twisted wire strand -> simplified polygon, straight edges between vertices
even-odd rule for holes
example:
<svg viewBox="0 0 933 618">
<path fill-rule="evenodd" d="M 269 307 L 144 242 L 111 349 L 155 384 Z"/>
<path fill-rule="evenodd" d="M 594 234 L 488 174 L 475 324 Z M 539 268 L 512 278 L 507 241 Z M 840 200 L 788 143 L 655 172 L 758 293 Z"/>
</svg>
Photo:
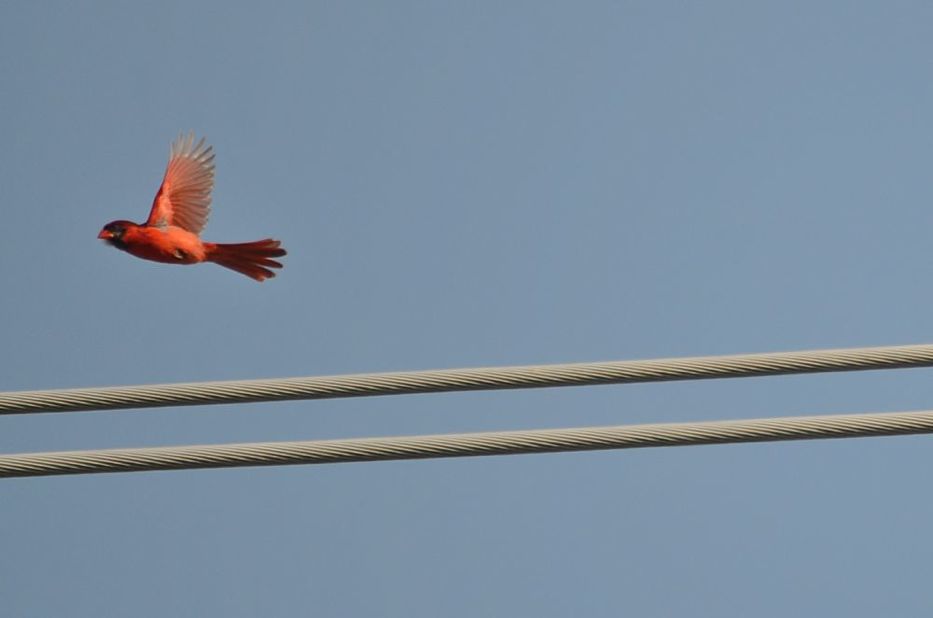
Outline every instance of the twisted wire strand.
<svg viewBox="0 0 933 618">
<path fill-rule="evenodd" d="M 737 377 L 933 366 L 933 344 L 917 345 L 695 357 L 649 360 L 395 372 L 316 377 L 226 381 L 9 392 L 0 393 L 0 414 L 18 414 L 237 403 L 458 391 L 552 387 Z"/>
<path fill-rule="evenodd" d="M 653 424 L 538 430 L 310 441 L 252 443 L 17 454 L 0 455 L 0 478 L 95 473 L 306 464 L 541 453 L 571 451 L 836 438 L 933 433 L 933 411 L 793 417 L 687 423 Z"/>
<path fill-rule="evenodd" d="M 321 377 L 306 377 L 132 386 L 25 391 L 0 393 L 0 414 L 16 414 L 278 401 L 476 390 L 510 389 L 721 378 L 933 366 L 933 344 L 917 345 L 645 360 L 378 373 Z"/>
</svg>

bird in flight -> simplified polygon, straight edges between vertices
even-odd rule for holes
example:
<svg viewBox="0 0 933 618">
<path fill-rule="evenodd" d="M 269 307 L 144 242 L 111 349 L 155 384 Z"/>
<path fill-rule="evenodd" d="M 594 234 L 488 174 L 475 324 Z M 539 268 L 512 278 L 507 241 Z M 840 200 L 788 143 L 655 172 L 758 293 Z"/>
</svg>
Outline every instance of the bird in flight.
<svg viewBox="0 0 933 618">
<path fill-rule="evenodd" d="M 259 281 L 274 277 L 275 273 L 272 268 L 281 268 L 282 264 L 274 259 L 286 255 L 278 240 L 268 239 L 244 243 L 223 244 L 201 241 L 200 234 L 210 214 L 211 194 L 214 183 L 214 153 L 203 137 L 197 144 L 193 133 L 178 136 L 171 147 L 170 156 L 164 178 L 155 198 L 147 222 L 140 224 L 118 219 L 105 225 L 98 236 L 109 244 L 142 259 L 174 264 L 194 264 L 204 262 L 212 262 L 233 270 Z"/>
</svg>

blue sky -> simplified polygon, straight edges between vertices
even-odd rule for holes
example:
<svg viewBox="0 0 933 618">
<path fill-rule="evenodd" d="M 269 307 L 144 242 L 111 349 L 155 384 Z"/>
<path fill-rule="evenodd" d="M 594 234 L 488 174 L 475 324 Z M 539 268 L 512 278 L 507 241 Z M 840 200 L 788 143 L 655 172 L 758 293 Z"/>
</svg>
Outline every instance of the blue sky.
<svg viewBox="0 0 933 618">
<path fill-rule="evenodd" d="M 0 195 L 6 231 L 0 249 L 1 390 L 13 390 L 698 355 L 931 342 L 931 148 L 933 144 L 933 7 L 927 3 L 417 2 L 149 2 L 0 3 Z M 633 615 L 784 616 L 793 613 L 869 616 L 928 612 L 933 540 L 922 534 L 931 518 L 929 437 L 907 437 L 471 459 L 0 480 L 0 605 L 5 616 L 256 616 L 311 611 L 330 616 Z M 0 452 L 455 432 L 931 408 L 929 369 L 835 375 L 11 417 L 0 419 Z M 144 221 L 161 177 L 172 138 L 187 129 L 207 136 L 217 151 L 217 182 L 207 240 L 233 242 L 275 236 L 290 250 L 281 276 L 262 285 L 214 265 L 181 268 L 136 260 L 95 240 L 101 225 L 116 218 Z"/>
</svg>

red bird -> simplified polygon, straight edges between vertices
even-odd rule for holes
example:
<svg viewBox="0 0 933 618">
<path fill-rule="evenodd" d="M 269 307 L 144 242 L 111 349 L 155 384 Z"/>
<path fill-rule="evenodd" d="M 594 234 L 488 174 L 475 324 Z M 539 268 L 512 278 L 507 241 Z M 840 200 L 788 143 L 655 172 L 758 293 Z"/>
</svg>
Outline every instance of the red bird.
<svg viewBox="0 0 933 618">
<path fill-rule="evenodd" d="M 199 236 L 210 214 L 211 192 L 214 182 L 214 154 L 203 138 L 195 144 L 193 132 L 186 136 L 182 135 L 173 143 L 165 175 L 154 201 L 147 221 L 142 225 L 120 219 L 109 223 L 99 232 L 98 238 L 139 258 L 173 264 L 194 264 L 204 262 L 213 262 L 241 273 L 259 281 L 276 276 L 270 268 L 281 268 L 283 264 L 273 259 L 287 255 L 279 241 L 270 239 L 234 244 L 218 244 L 202 241 Z"/>
</svg>

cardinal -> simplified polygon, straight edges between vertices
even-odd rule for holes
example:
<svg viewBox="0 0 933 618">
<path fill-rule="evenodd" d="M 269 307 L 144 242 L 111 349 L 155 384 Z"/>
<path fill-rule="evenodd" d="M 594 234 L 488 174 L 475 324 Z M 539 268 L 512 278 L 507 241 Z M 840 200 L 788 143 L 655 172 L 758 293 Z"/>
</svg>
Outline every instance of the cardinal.
<svg viewBox="0 0 933 618">
<path fill-rule="evenodd" d="M 140 224 L 118 219 L 105 225 L 98 236 L 109 244 L 142 259 L 174 264 L 194 264 L 204 262 L 212 262 L 233 270 L 259 281 L 274 277 L 275 273 L 272 268 L 281 268 L 282 264 L 274 259 L 286 255 L 278 240 L 267 239 L 244 243 L 224 244 L 201 241 L 200 234 L 206 224 L 210 211 L 215 166 L 212 146 L 206 144 L 204 138 L 197 142 L 193 133 L 180 135 L 171 146 L 170 157 L 162 183 L 155 198 L 147 222 Z"/>
</svg>

